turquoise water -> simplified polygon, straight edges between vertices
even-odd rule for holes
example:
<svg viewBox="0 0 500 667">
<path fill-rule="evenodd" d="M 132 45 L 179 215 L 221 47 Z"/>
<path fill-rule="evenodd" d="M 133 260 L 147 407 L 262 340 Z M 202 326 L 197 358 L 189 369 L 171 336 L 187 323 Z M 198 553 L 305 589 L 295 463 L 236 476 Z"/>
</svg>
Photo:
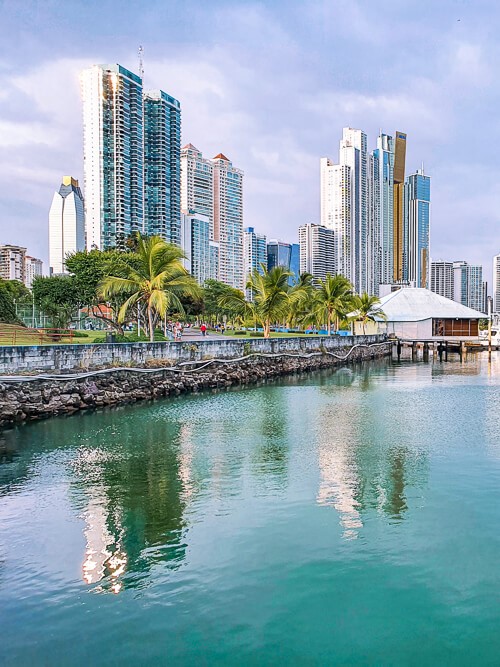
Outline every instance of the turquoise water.
<svg viewBox="0 0 500 667">
<path fill-rule="evenodd" d="M 287 380 L 262 387 L 188 397 L 41 422 L 4 433 L 0 445 L 0 665 L 499 665 L 500 657 L 500 357 L 490 367 L 483 355 L 464 363 L 377 364 Z"/>
</svg>

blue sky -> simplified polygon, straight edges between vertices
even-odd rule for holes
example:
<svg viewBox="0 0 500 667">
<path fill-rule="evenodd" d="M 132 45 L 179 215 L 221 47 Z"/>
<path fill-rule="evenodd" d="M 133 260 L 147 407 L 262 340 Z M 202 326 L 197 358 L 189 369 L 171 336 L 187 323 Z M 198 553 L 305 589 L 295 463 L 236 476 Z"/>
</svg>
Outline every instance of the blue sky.
<svg viewBox="0 0 500 667">
<path fill-rule="evenodd" d="M 92 63 L 117 62 L 138 71 L 137 46 L 144 45 L 146 88 L 162 88 L 182 102 L 184 143 L 192 142 L 210 158 L 221 151 L 245 172 L 245 223 L 271 236 L 296 241 L 298 224 L 319 219 L 319 158 L 325 154 L 336 159 L 343 125 L 365 129 L 372 149 L 380 127 L 389 134 L 398 129 L 408 133 L 407 172 L 423 165 L 432 178 L 432 213 L 431 250 L 433 258 L 460 259 L 483 263 L 489 280 L 492 256 L 500 250 L 500 168 L 497 161 L 500 136 L 499 50 L 500 6 L 493 0 L 422 0 L 410 3 L 393 0 L 242 1 L 147 0 L 111 1 L 0 0 L 0 241 L 27 245 L 31 253 L 47 261 L 47 216 L 53 192 L 64 173 L 82 178 L 82 130 L 78 72 Z"/>
</svg>

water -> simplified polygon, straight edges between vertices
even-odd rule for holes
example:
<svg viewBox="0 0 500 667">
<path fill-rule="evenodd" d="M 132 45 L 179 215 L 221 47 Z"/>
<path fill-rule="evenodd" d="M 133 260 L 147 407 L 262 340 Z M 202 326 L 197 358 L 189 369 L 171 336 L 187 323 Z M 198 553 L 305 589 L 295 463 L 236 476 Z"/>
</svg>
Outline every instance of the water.
<svg viewBox="0 0 500 667">
<path fill-rule="evenodd" d="M 500 357 L 489 368 L 484 355 L 467 362 L 396 364 L 390 362 L 291 379 L 257 388 L 188 397 L 41 422 L 3 433 L 0 453 L 0 665 L 37 665 L 498 665 L 500 652 Z"/>
</svg>

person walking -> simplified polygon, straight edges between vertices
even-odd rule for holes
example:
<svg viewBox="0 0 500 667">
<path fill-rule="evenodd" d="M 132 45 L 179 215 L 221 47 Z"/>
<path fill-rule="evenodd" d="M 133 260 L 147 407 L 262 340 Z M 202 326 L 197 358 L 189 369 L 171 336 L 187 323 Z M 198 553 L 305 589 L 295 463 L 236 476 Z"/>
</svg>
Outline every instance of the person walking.
<svg viewBox="0 0 500 667">
<path fill-rule="evenodd" d="M 206 335 L 207 328 L 205 324 L 203 322 L 201 326 L 200 325 L 200 330 L 202 334 L 203 337 L 207 336 Z"/>
</svg>

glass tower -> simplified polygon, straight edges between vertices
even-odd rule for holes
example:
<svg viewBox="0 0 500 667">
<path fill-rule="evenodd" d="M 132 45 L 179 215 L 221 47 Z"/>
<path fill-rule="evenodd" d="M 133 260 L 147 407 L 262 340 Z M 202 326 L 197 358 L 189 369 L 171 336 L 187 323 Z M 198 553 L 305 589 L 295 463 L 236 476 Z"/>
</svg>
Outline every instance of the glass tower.
<svg viewBox="0 0 500 667">
<path fill-rule="evenodd" d="M 158 235 L 166 241 L 177 245 L 181 243 L 180 153 L 181 127 L 181 114 L 180 103 L 165 92 L 160 90 L 144 93 L 144 232 L 149 235 Z"/>
<path fill-rule="evenodd" d="M 249 277 L 255 269 L 260 273 L 263 274 L 262 266 L 267 267 L 268 256 L 267 251 L 267 240 L 265 235 L 256 233 L 253 227 L 246 227 L 243 233 L 243 242 L 244 250 L 243 255 L 244 259 L 245 281 L 245 286 Z M 247 299 L 252 300 L 252 290 L 245 290 Z"/>
<path fill-rule="evenodd" d="M 430 177 L 425 175 L 422 170 L 418 170 L 415 174 L 411 174 L 406 181 L 405 188 L 403 246 L 401 279 L 413 287 L 424 288 L 429 288 L 429 274 L 430 270 L 429 253 L 430 219 Z"/>
<path fill-rule="evenodd" d="M 119 64 L 106 65 L 96 65 L 82 72 L 84 139 L 84 170 L 87 237 L 87 247 L 105 249 L 115 247 L 122 248 L 130 234 L 136 231 L 144 232 L 143 187 L 143 116 L 142 79 Z"/>
</svg>

